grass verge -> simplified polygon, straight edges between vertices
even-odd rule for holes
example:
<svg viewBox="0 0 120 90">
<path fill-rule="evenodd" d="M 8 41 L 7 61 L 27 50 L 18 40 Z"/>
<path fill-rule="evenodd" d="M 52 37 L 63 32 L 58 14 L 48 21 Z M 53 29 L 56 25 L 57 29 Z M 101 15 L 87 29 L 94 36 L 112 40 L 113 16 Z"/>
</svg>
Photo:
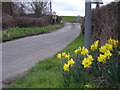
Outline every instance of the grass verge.
<svg viewBox="0 0 120 90">
<path fill-rule="evenodd" d="M 60 28 L 64 26 L 63 24 L 58 24 L 56 25 L 52 25 L 44 27 L 38 28 L 13 28 L 6 30 L 2 32 L 1 32 L 0 36 L 2 33 L 2 38 L 0 38 L 0 41 L 4 41 L 2 42 L 9 41 L 15 39 L 24 37 L 29 36 L 36 35 L 49 32 L 56 29 Z"/>
<path fill-rule="evenodd" d="M 38 62 L 35 66 L 31 68 L 25 76 L 17 80 L 12 84 L 8 87 L 11 88 L 64 88 L 63 84 L 62 69 L 62 64 L 61 66 L 62 60 L 58 60 L 56 57 L 56 55 L 52 57 Z M 63 50 L 62 51 L 62 52 L 66 51 L 64 52 L 70 52 L 70 54 L 74 54 L 72 52 L 77 48 L 80 46 L 83 46 L 84 44 L 83 36 L 81 33 L 76 39 Z M 71 88 L 73 88 L 78 87 L 75 84 L 71 84 Z"/>
</svg>

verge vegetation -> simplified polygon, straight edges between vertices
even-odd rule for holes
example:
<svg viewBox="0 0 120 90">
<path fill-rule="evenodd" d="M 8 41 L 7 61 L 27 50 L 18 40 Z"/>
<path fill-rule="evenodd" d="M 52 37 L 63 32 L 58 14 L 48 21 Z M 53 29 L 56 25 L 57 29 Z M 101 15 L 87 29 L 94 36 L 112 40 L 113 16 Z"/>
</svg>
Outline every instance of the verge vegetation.
<svg viewBox="0 0 120 90">
<path fill-rule="evenodd" d="M 0 32 L 1 35 L 2 33 L 2 37 L 0 37 L 0 40 L 4 42 L 7 41 L 9 41 L 15 39 L 24 37 L 29 36 L 36 35 L 49 32 L 62 27 L 65 25 L 62 24 L 59 24 L 55 25 L 51 25 L 43 27 L 37 28 L 14 28 L 8 29 L 4 31 Z"/>
</svg>

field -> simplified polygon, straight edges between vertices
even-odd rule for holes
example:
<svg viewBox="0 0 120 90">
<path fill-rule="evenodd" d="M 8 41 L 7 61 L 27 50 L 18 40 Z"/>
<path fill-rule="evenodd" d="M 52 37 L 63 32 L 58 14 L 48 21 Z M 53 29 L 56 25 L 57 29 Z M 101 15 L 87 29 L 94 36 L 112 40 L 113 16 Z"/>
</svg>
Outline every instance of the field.
<svg viewBox="0 0 120 90">
<path fill-rule="evenodd" d="M 77 20 L 77 16 L 61 16 L 64 23 L 65 22 L 75 22 Z"/>
</svg>

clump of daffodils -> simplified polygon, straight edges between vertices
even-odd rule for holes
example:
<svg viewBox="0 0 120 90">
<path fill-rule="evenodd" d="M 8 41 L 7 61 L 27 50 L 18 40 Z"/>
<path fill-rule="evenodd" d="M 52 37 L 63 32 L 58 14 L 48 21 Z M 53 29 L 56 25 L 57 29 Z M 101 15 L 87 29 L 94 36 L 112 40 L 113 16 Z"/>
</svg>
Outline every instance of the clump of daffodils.
<svg viewBox="0 0 120 90">
<path fill-rule="evenodd" d="M 72 59 L 68 60 L 67 64 L 65 63 L 63 67 L 64 72 L 65 71 L 69 71 L 69 69 L 74 63 L 75 65 L 75 61 L 71 58 Z"/>
<path fill-rule="evenodd" d="M 119 51 L 120 47 L 118 45 L 118 40 L 115 40 L 110 38 L 107 43 L 101 46 L 99 44 L 99 40 L 95 41 L 90 47 L 90 50 L 88 50 L 88 49 L 84 47 L 80 47 L 74 50 L 74 57 L 68 53 L 64 52 L 60 53 L 57 54 L 57 58 L 60 59 L 64 59 L 63 70 L 64 81 L 68 83 L 67 80 L 70 81 L 67 79 L 71 79 L 70 78 L 68 78 L 72 76 L 77 82 L 81 80 L 81 76 L 81 72 L 86 72 L 90 73 L 93 78 L 96 78 L 96 75 L 99 79 L 101 77 L 105 77 L 106 79 L 110 78 L 109 79 L 108 81 L 112 80 L 112 85 L 113 83 L 113 82 L 118 83 L 120 82 L 116 81 L 118 77 L 117 76 L 115 77 L 110 75 L 117 75 L 117 74 L 119 71 L 118 69 L 118 72 L 116 68 L 112 69 L 110 68 L 113 67 L 111 68 L 115 67 L 119 67 L 117 66 L 112 66 L 117 64 L 113 64 L 117 56 L 120 55 L 120 49 Z M 86 88 L 92 88 L 94 87 L 90 84 L 87 84 L 83 86 Z M 114 70 L 115 71 L 110 71 L 110 70 Z M 104 75 L 108 75 L 107 77 Z M 109 70 L 109 74 L 108 72 Z M 79 78 L 80 80 L 78 80 Z M 109 83 L 111 83 L 110 81 Z M 103 75 L 105 76 L 102 76 Z"/>
<path fill-rule="evenodd" d="M 69 69 L 73 64 L 74 66 L 75 62 L 71 57 L 69 53 L 68 54 L 64 52 L 63 53 L 59 53 L 57 54 L 57 58 L 60 59 L 62 58 L 67 59 L 67 64 L 66 62 L 63 66 L 63 70 L 65 71 L 69 71 Z"/>
<path fill-rule="evenodd" d="M 118 40 L 115 40 L 110 38 L 109 40 L 108 38 L 108 43 L 112 45 L 114 46 L 112 47 L 118 47 Z"/>
<path fill-rule="evenodd" d="M 109 65 L 110 60 L 114 58 L 111 58 L 116 55 L 120 55 L 120 50 L 117 49 L 120 49 L 120 47 L 118 47 L 118 42 L 119 44 L 118 40 L 115 40 L 110 38 L 106 44 L 101 46 L 99 44 L 99 40 L 95 41 L 90 47 L 90 50 L 88 50 L 88 49 L 84 47 L 80 47 L 74 50 L 74 54 L 72 54 L 76 56 L 72 57 L 69 53 L 64 52 L 60 53 L 57 54 L 57 58 L 60 59 L 64 59 L 63 70 L 64 72 L 62 73 L 73 73 L 73 78 L 76 79 L 76 76 L 80 78 L 82 77 L 77 75 L 79 75 L 81 70 L 83 70 L 83 72 L 88 70 L 89 70 L 91 74 L 92 73 L 91 71 L 92 69 L 93 73 L 95 72 L 99 72 L 100 70 L 100 73 L 102 72 L 103 73 L 101 70 L 105 69 L 104 68 L 103 66 L 101 69 L 101 64 L 102 66 Z M 90 88 L 94 87 L 90 84 L 87 84 L 83 86 L 86 88 Z M 69 75 L 65 74 L 63 75 L 66 75 L 65 79 L 66 80 Z M 98 76 L 99 73 L 96 75 Z M 115 51 L 116 53 L 116 54 L 114 53 Z M 104 74 L 101 74 L 101 76 L 102 75 Z"/>
<path fill-rule="evenodd" d="M 118 47 L 118 40 L 115 40 L 110 38 L 109 40 L 108 38 L 108 43 L 107 43 L 104 45 L 100 47 L 99 46 L 99 40 L 95 41 L 90 47 L 90 50 L 93 51 L 98 50 L 100 53 L 97 58 L 98 63 L 99 62 L 106 63 L 106 60 L 109 60 L 113 54 L 112 53 L 113 49 Z M 94 60 L 92 55 L 89 54 L 90 51 L 86 48 L 84 47 L 79 47 L 79 48 L 74 50 L 75 55 L 76 54 L 79 54 L 85 56 L 85 59 L 84 57 L 82 61 L 81 62 L 81 66 L 82 64 L 84 68 L 88 68 L 92 66 L 90 65 L 92 65 Z M 64 52 L 60 53 L 58 53 L 57 56 L 58 59 L 64 58 L 68 60 L 67 63 L 64 64 L 63 69 L 65 71 L 69 71 L 69 68 L 73 65 L 75 64 L 75 60 L 72 59 L 69 53 L 68 54 Z M 120 51 L 118 51 L 118 55 L 120 55 Z"/>
</svg>

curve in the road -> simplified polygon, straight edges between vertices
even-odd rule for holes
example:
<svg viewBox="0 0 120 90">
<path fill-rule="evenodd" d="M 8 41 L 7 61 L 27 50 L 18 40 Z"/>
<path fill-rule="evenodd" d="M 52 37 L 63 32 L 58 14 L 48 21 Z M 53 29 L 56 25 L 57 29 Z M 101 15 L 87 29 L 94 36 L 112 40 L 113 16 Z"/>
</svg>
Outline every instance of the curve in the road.
<svg viewBox="0 0 120 90">
<path fill-rule="evenodd" d="M 13 77 L 32 67 L 36 62 L 45 58 L 52 56 L 63 49 L 71 42 L 80 34 L 80 24 L 78 23 L 65 23 L 65 27 L 54 32 L 46 34 L 34 36 L 28 37 L 21 39 L 16 40 L 7 42 L 2 44 L 2 77 L 3 81 L 5 80 Z"/>
</svg>

